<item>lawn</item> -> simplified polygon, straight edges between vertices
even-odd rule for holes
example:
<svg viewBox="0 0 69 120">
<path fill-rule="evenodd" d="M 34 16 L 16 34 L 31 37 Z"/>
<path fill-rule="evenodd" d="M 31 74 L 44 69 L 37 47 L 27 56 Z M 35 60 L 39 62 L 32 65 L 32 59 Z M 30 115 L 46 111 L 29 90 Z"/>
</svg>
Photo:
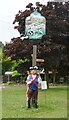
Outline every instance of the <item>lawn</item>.
<svg viewBox="0 0 69 120">
<path fill-rule="evenodd" d="M 0 118 L 2 118 L 2 90 L 0 86 Z"/>
<path fill-rule="evenodd" d="M 22 85 L 24 86 L 16 86 L 3 88 L 2 93 L 2 118 L 67 118 L 67 87 L 65 86 L 50 86 L 50 89 L 46 90 L 39 90 L 38 101 L 39 106 L 38 109 L 36 109 L 32 107 L 31 109 L 27 109 L 26 100 L 25 94 L 26 90 L 26 85 Z"/>
</svg>

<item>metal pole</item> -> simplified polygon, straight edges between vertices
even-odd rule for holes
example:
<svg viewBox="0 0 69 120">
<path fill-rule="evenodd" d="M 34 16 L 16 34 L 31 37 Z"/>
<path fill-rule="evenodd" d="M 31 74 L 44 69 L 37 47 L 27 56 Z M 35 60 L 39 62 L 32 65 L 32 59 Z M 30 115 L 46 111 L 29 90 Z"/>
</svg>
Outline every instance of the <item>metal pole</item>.
<svg viewBox="0 0 69 120">
<path fill-rule="evenodd" d="M 45 106 L 46 104 L 46 88 L 44 92 L 45 102 Z"/>
<path fill-rule="evenodd" d="M 36 62 L 37 50 L 37 45 L 33 45 L 33 53 L 32 62 L 32 66 L 36 66 Z"/>
</svg>

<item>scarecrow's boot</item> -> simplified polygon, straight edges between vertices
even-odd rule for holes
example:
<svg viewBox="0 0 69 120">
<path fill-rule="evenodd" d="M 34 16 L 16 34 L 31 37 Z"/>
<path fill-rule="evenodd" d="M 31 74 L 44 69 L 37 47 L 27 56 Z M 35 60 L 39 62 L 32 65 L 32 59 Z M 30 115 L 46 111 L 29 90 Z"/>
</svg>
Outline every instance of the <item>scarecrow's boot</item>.
<svg viewBox="0 0 69 120">
<path fill-rule="evenodd" d="M 31 108 L 30 104 L 28 104 L 28 108 Z"/>
<path fill-rule="evenodd" d="M 35 100 L 35 108 L 38 108 L 37 100 Z"/>
<path fill-rule="evenodd" d="M 28 100 L 28 108 L 32 107 L 30 105 L 30 100 Z"/>
<path fill-rule="evenodd" d="M 38 106 L 39 105 L 35 104 L 35 108 L 38 108 Z"/>
</svg>

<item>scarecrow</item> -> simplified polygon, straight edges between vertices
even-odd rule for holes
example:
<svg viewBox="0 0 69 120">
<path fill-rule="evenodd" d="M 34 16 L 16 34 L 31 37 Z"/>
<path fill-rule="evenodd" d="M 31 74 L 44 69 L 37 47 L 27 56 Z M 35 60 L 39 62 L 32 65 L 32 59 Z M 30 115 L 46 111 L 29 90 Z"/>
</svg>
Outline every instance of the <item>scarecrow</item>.
<svg viewBox="0 0 69 120">
<path fill-rule="evenodd" d="M 38 72 L 38 68 L 36 65 L 35 67 L 31 67 L 30 69 L 30 73 L 27 78 L 26 83 L 28 87 L 27 86 L 27 90 L 26 94 L 27 100 L 28 108 L 31 108 L 31 100 L 32 98 L 32 103 L 35 108 L 38 108 L 38 101 L 37 103 L 38 97 L 38 84 L 41 83 L 41 78 Z"/>
</svg>

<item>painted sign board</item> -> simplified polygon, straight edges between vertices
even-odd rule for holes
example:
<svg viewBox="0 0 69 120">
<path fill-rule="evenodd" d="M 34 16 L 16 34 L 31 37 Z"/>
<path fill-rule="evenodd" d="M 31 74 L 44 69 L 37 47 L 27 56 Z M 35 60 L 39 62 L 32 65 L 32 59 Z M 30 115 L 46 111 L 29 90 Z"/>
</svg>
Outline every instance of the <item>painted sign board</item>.
<svg viewBox="0 0 69 120">
<path fill-rule="evenodd" d="M 41 84 L 41 89 L 47 89 L 47 82 L 46 81 L 42 81 Z"/>
<path fill-rule="evenodd" d="M 41 16 L 41 14 L 39 12 L 35 11 L 34 12 L 30 14 L 31 15 L 27 17 L 25 23 L 25 33 L 29 38 L 30 39 L 41 39 L 43 35 L 46 35 L 46 20 L 44 16 Z"/>
<path fill-rule="evenodd" d="M 44 59 L 36 59 L 37 62 L 44 62 Z"/>
</svg>

